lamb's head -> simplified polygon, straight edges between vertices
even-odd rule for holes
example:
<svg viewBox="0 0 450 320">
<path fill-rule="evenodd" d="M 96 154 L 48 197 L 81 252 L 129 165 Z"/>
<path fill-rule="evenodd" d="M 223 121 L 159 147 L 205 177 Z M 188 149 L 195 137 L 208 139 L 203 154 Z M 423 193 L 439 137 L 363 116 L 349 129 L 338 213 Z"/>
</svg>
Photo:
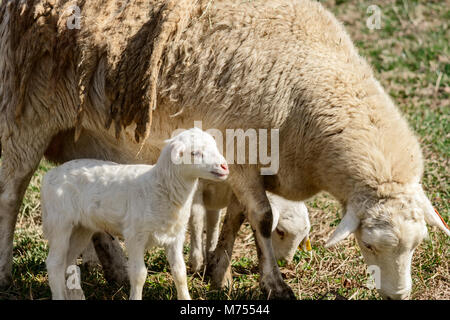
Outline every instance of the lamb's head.
<svg viewBox="0 0 450 320">
<path fill-rule="evenodd" d="M 171 161 L 180 168 L 185 175 L 195 178 L 201 178 L 209 180 L 222 181 L 228 178 L 229 172 L 227 163 L 225 159 L 221 154 L 213 137 L 209 134 L 197 128 L 192 128 L 177 135 L 168 141 L 168 147 L 171 153 Z"/>
<path fill-rule="evenodd" d="M 304 239 L 305 240 L 309 238 L 310 224 L 307 208 L 303 202 L 296 202 L 290 201 L 290 207 L 286 208 L 281 207 L 282 212 L 279 213 L 279 218 L 275 227 L 272 233 L 272 243 L 276 259 L 291 262 L 297 249 Z M 277 211 L 276 206 L 272 202 L 272 212 Z"/>
<path fill-rule="evenodd" d="M 421 242 L 427 235 L 426 223 L 437 227 L 450 236 L 450 233 L 445 224 L 434 210 L 430 202 L 425 195 L 419 184 L 409 186 L 402 192 L 372 199 L 358 200 L 350 200 L 346 207 L 346 212 L 341 222 L 327 243 L 327 247 L 332 246 L 354 233 L 365 260 L 374 273 L 375 283 L 380 294 L 386 299 L 408 299 L 411 291 L 411 262 L 414 251 Z"/>
</svg>

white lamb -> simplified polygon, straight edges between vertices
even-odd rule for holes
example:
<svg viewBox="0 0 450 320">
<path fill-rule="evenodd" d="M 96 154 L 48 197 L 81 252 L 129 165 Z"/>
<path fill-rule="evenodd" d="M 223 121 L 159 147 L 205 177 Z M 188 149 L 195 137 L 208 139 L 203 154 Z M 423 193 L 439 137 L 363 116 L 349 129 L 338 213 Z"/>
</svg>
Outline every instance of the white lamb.
<svg viewBox="0 0 450 320">
<path fill-rule="evenodd" d="M 65 283 L 65 273 L 68 266 L 73 264 L 84 248 L 88 245 L 93 234 L 100 231 L 123 238 L 128 252 L 129 260 L 128 268 L 131 290 L 130 299 L 142 299 L 142 291 L 147 272 L 144 260 L 145 249 L 155 246 L 164 246 L 176 286 L 178 299 L 190 299 L 187 284 L 186 270 L 182 250 L 193 196 L 200 178 L 219 181 L 225 180 L 229 173 L 226 161 L 218 150 L 213 137 L 199 129 L 194 128 L 183 132 L 168 141 L 155 165 L 119 165 L 115 163 L 93 160 L 74 160 L 50 171 L 44 178 L 41 191 L 42 201 L 44 233 L 49 242 L 50 251 L 46 262 L 53 299 L 66 299 L 68 296 Z"/>
</svg>

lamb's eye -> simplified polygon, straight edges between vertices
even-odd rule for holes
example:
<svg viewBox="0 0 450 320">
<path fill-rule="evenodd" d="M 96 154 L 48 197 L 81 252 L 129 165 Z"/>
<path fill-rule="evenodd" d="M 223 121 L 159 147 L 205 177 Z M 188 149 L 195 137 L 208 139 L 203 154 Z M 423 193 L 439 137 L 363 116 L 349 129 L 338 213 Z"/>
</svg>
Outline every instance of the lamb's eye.
<svg viewBox="0 0 450 320">
<path fill-rule="evenodd" d="M 276 232 L 277 232 L 281 239 L 283 239 L 285 235 L 285 232 L 281 230 L 278 228 L 276 228 Z"/>
<path fill-rule="evenodd" d="M 192 156 L 197 157 L 203 156 L 201 152 L 199 151 L 192 151 L 191 154 Z"/>
<path fill-rule="evenodd" d="M 363 244 L 368 250 L 373 251 L 373 248 L 370 244 L 363 242 Z"/>
</svg>

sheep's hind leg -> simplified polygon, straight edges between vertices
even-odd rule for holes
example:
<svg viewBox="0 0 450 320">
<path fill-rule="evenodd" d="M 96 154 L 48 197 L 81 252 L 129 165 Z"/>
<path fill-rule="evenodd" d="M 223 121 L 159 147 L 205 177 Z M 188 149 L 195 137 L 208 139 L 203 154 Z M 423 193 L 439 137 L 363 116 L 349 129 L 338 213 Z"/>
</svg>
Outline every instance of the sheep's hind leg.
<svg viewBox="0 0 450 320">
<path fill-rule="evenodd" d="M 233 196 L 228 207 L 223 226 L 220 234 L 220 238 L 214 251 L 210 256 L 208 260 L 207 270 L 207 274 L 211 276 L 211 289 L 220 289 L 227 285 L 231 285 L 231 258 L 236 236 L 242 224 L 245 219 L 244 210 L 234 195 Z"/>
<path fill-rule="evenodd" d="M 129 282 L 128 274 L 126 266 L 127 266 L 127 260 L 123 251 L 123 250 L 118 241 L 111 236 L 107 234 L 103 233 L 97 233 L 93 235 L 92 239 L 98 259 L 99 259 L 103 269 L 105 278 L 109 282 L 115 282 L 120 285 L 127 285 Z"/>
<path fill-rule="evenodd" d="M 13 135 L 8 138 L 3 137 L 2 142 L 3 153 L 0 169 L 0 288 L 8 287 L 11 283 L 12 279 L 11 275 L 12 267 L 13 237 L 15 225 L 19 209 L 24 195 L 31 178 L 37 167 L 50 140 L 50 137 L 46 136 L 46 130 L 38 130 L 39 134 L 24 131 L 22 128 L 15 130 Z"/>
<path fill-rule="evenodd" d="M 178 300 L 191 300 L 187 284 L 187 277 L 186 268 L 183 256 L 183 252 L 184 234 L 178 238 L 173 245 L 166 246 L 166 253 L 171 269 L 171 273 L 174 279 L 175 284 L 177 291 L 177 296 Z"/>
</svg>

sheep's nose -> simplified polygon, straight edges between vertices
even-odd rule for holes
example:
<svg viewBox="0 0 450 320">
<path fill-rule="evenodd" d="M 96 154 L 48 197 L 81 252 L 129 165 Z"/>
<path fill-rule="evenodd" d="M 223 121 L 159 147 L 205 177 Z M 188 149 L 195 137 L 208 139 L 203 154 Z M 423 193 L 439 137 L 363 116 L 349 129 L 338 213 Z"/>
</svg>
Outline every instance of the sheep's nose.
<svg viewBox="0 0 450 320">
<path fill-rule="evenodd" d="M 228 171 L 228 165 L 226 164 L 221 164 L 220 166 L 223 170 Z"/>
</svg>

